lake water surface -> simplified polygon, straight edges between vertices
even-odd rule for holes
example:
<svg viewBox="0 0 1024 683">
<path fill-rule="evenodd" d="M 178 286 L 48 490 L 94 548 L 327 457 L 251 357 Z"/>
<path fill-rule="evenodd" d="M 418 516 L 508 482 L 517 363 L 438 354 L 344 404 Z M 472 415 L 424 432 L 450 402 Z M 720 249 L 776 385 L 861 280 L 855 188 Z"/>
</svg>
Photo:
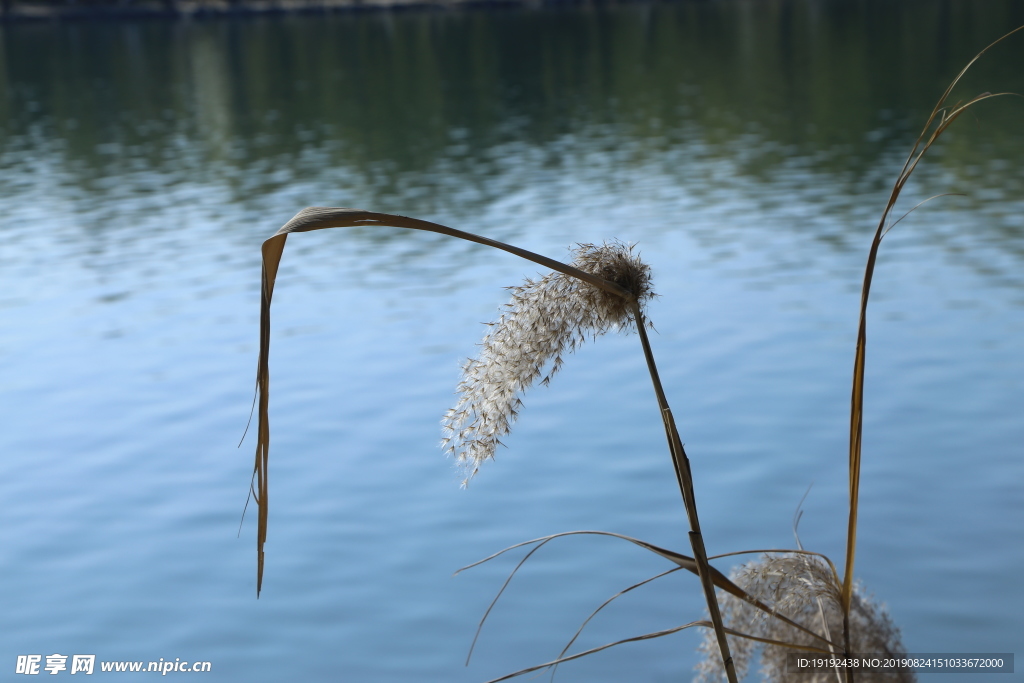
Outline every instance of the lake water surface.
<svg viewBox="0 0 1024 683">
<path fill-rule="evenodd" d="M 666 562 L 619 540 L 582 536 L 553 542 L 532 556 L 490 616 L 468 668 L 463 665 L 477 622 L 517 559 L 509 555 L 454 577 L 453 571 L 516 542 L 571 529 L 613 530 L 690 554 L 684 515 L 638 339 L 614 333 L 582 347 L 547 388 L 533 388 L 505 449 L 464 489 L 437 444 L 460 370 L 512 286 L 539 268 L 507 254 L 433 235 L 383 228 L 326 231 L 290 237 L 274 295 L 272 497 L 263 595 L 255 599 L 254 507 L 239 528 L 252 466 L 253 433 L 236 449 L 249 416 L 258 346 L 260 243 L 305 205 L 350 206 L 427 218 L 562 259 L 572 244 L 614 238 L 632 241 L 654 269 L 652 344 L 692 464 L 708 552 L 793 546 L 793 512 L 810 485 L 799 534 L 804 545 L 841 561 L 845 532 L 849 395 L 860 283 L 872 231 L 914 138 L 948 81 L 983 45 L 1024 22 L 1024 7 L 1009 0 L 978 2 L 715 2 L 287 17 L 199 22 L 20 24 L 0 27 L 0 669 L 11 674 L 18 654 L 95 654 L 98 660 L 209 660 L 211 681 L 478 682 L 553 658 L 592 609 L 619 590 L 668 568 Z M 899 206 L 944 193 L 899 224 L 883 243 L 870 310 L 858 576 L 889 609 L 911 652 L 1024 652 L 1024 354 L 1024 103 L 1003 97 L 966 114 L 921 165 Z M 628 594 L 592 622 L 576 645 L 581 649 L 702 618 L 697 580 L 677 574 Z M 685 633 L 612 649 L 558 669 L 561 681 L 688 681 L 701 634 Z M 986 54 L 953 97 L 1024 89 L 1024 35 Z"/>
</svg>

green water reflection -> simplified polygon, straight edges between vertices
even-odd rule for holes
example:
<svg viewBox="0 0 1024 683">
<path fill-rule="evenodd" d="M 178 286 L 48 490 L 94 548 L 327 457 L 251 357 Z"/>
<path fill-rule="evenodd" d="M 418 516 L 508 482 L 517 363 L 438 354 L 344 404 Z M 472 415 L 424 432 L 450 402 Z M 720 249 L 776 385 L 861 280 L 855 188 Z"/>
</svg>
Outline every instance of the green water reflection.
<svg viewBox="0 0 1024 683">
<path fill-rule="evenodd" d="M 543 163 L 557 170 L 569 138 L 588 137 L 609 148 L 628 147 L 616 160 L 624 165 L 664 161 L 665 151 L 699 138 L 704 157 L 741 156 L 740 171 L 758 180 L 770 180 L 782 159 L 803 156 L 814 174 L 826 174 L 832 192 L 854 192 L 860 182 L 885 184 L 892 171 L 880 161 L 893 153 L 901 154 L 944 84 L 981 45 L 1024 20 L 1021 3 L 991 1 L 980 11 L 974 2 L 847 3 L 843 2 L 680 3 L 587 9 L 436 12 L 178 23 L 159 22 L 7 26 L 3 32 L 0 114 L 4 153 L 48 149 L 85 192 L 101 191 L 96 181 L 135 168 L 179 175 L 183 164 L 227 185 L 239 201 L 332 167 L 359 174 L 377 206 L 400 205 L 412 177 L 428 210 L 442 211 L 451 176 L 475 190 L 460 199 L 493 200 L 486 181 L 502 157 L 484 152 L 512 143 L 550 152 Z M 1024 143 L 1019 102 L 1005 102 L 978 110 L 983 135 L 951 135 L 941 161 L 955 174 L 977 174 L 996 159 L 1019 160 Z M 965 83 L 964 95 L 980 90 L 1024 90 L 1024 40 L 1018 39 L 992 52 Z M 996 184 L 1013 191 L 1022 187 L 1019 163 L 1001 167 Z"/>
</svg>

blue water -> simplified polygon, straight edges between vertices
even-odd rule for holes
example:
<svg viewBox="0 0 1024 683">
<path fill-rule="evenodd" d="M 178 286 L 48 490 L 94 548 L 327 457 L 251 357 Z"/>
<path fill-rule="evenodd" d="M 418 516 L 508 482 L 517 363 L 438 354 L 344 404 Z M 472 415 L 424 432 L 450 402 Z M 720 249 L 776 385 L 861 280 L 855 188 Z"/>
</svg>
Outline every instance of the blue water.
<svg viewBox="0 0 1024 683">
<path fill-rule="evenodd" d="M 627 534 L 689 554 L 685 518 L 638 339 L 614 333 L 580 349 L 548 388 L 533 388 L 507 445 L 466 489 L 437 445 L 459 370 L 513 285 L 539 269 L 512 256 L 435 236 L 382 227 L 291 236 L 275 292 L 271 371 L 271 510 L 263 594 L 255 598 L 255 510 L 251 504 L 238 534 L 252 466 L 253 434 L 237 450 L 250 410 L 258 344 L 260 243 L 307 205 L 351 206 L 416 215 L 564 259 L 571 244 L 614 237 L 634 242 L 655 273 L 653 349 L 692 464 L 708 552 L 793 546 L 792 515 L 810 485 L 799 533 L 804 546 L 842 559 L 846 517 L 848 401 L 860 281 L 872 231 L 916 129 L 949 77 L 1003 27 L 1004 15 L 979 16 L 939 58 L 923 50 L 907 68 L 921 93 L 881 86 L 853 113 L 841 88 L 812 103 L 797 77 L 795 103 L 776 99 L 792 63 L 770 59 L 781 43 L 846 60 L 837 20 L 785 39 L 786 21 L 800 28 L 810 2 L 735 48 L 735 62 L 704 78 L 690 62 L 672 72 L 673 47 L 698 39 L 701 25 L 742 36 L 750 4 L 669 6 L 284 19 L 183 25 L 93 24 L 3 27 L 6 94 L 0 150 L 0 454 L 0 668 L 11 677 L 17 654 L 95 654 L 98 660 L 209 660 L 213 681 L 481 681 L 553 658 L 591 610 L 620 589 L 668 568 L 665 562 L 619 540 L 569 537 L 549 544 L 527 563 L 490 616 L 467 669 L 463 664 L 478 621 L 520 555 L 504 557 L 454 577 L 453 571 L 514 543 L 575 528 Z M 889 610 L 911 652 L 1023 652 L 1024 480 L 1024 189 L 1021 102 L 1003 99 L 960 124 L 907 188 L 904 210 L 934 193 L 964 192 L 923 206 L 885 238 L 870 310 L 858 577 Z M 701 618 L 703 603 L 695 577 L 677 574 L 624 596 L 590 624 L 577 644 L 580 649 Z M 562 681 L 687 680 L 701 634 L 685 633 L 610 650 L 559 668 Z M 398 40 L 339 48 L 312 67 L 307 36 L 377 34 L 454 37 L 481 50 L 471 61 Z M 542 70 L 516 69 L 515 37 L 534 26 L 542 37 Z M 410 78 L 408 108 L 388 89 L 405 62 L 436 74 L 438 88 Z M 366 109 L 329 93 L 334 82 L 356 83 Z M 1021 74 L 992 67 L 992 91 L 1022 84 Z M 764 89 L 731 90 L 737 72 Z M 264 80 L 238 72 L 271 62 Z M 351 55 L 394 56 L 388 67 Z M 40 44 L 62 59 L 38 61 Z M 274 53 L 267 35 L 291 40 Z"/>
</svg>

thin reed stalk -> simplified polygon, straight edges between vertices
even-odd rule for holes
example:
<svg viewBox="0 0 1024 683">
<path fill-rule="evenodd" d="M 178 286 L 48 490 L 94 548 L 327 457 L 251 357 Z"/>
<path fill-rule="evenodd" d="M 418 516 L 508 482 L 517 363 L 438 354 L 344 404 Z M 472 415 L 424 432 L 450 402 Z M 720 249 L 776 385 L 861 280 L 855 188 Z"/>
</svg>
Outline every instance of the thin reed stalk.
<svg viewBox="0 0 1024 683">
<path fill-rule="evenodd" d="M 718 642 L 727 675 L 730 683 L 737 683 L 736 672 L 712 581 L 706 552 L 700 528 L 689 461 L 679 435 L 673 416 L 663 389 L 643 320 L 643 315 L 638 304 L 634 302 L 633 313 L 661 414 L 677 480 L 684 502 L 690 527 L 689 538 L 697 565 L 698 573 Z"/>
<path fill-rule="evenodd" d="M 1000 37 L 975 55 L 942 93 L 915 142 L 895 182 L 871 243 L 862 285 L 852 385 L 849 450 L 849 510 L 844 571 L 841 600 L 846 651 L 850 652 L 850 620 L 854 597 L 854 573 L 859 505 L 859 491 L 862 456 L 862 443 L 867 310 L 873 275 L 881 242 L 890 229 L 904 217 L 890 223 L 891 213 L 903 189 L 925 154 L 954 121 L 969 108 L 981 101 L 1010 93 L 983 93 L 947 109 L 946 104 L 954 88 L 973 64 L 994 46 L 1024 28 L 1023 25 Z M 847 669 L 847 680 L 852 683 L 853 671 Z"/>
</svg>

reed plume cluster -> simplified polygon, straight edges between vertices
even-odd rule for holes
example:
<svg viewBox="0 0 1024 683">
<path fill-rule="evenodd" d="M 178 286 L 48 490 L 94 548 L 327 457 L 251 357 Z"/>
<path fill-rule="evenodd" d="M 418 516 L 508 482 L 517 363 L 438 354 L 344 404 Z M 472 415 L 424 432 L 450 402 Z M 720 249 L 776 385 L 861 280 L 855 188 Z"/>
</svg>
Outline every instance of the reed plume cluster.
<svg viewBox="0 0 1024 683">
<path fill-rule="evenodd" d="M 557 271 L 510 288 L 512 295 L 497 321 L 488 323 L 490 329 L 480 344 L 480 354 L 464 363 L 457 391 L 459 398 L 455 406 L 447 411 L 442 421 L 445 436 L 441 444 L 466 474 L 464 486 L 484 462 L 493 457 L 501 438 L 509 433 L 522 404 L 520 395 L 543 376 L 540 383 L 546 385 L 562 366 L 565 354 L 573 351 L 589 337 L 594 338 L 611 330 L 635 328 L 629 300 L 562 272 Z M 572 252 L 572 264 L 575 268 L 618 285 L 632 294 L 641 305 L 652 297 L 650 268 L 633 253 L 632 246 L 617 240 L 600 244 L 580 244 Z"/>
<path fill-rule="evenodd" d="M 827 683 L 845 680 L 845 674 L 837 676 L 836 670 L 795 673 L 787 672 L 787 655 L 802 647 L 809 649 L 821 646 L 821 641 L 775 616 L 780 614 L 815 631 L 828 640 L 836 641 L 843 633 L 842 584 L 833 568 L 818 556 L 802 554 L 766 554 L 760 560 L 735 567 L 730 574 L 730 579 L 750 596 L 772 609 L 768 612 L 728 592 L 719 591 L 718 598 L 726 628 L 756 638 L 787 643 L 790 647 L 761 643 L 748 637 L 729 639 L 738 677 L 745 676 L 759 651 L 763 680 L 781 683 L 792 680 L 802 683 Z M 855 587 L 849 622 L 850 646 L 853 653 L 898 656 L 906 655 L 899 630 L 890 619 L 883 605 L 873 602 L 858 583 Z M 704 658 L 698 665 L 696 683 L 718 683 L 726 679 L 718 643 L 713 632 L 707 630 L 700 648 Z M 862 669 L 857 672 L 857 683 L 914 683 L 916 679 L 913 669 Z"/>
</svg>

